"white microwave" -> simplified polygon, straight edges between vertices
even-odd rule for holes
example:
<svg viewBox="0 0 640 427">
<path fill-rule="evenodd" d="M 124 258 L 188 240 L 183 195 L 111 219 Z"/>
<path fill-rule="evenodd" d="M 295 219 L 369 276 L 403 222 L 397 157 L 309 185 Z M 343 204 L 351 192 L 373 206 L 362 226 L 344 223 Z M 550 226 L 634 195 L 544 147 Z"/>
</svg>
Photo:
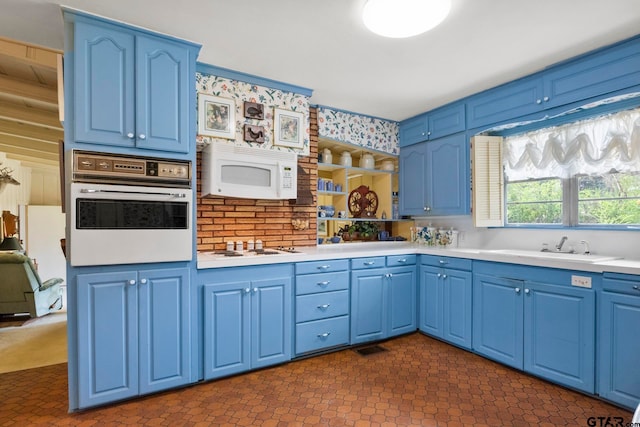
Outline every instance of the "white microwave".
<svg viewBox="0 0 640 427">
<path fill-rule="evenodd" d="M 201 192 L 203 197 L 214 196 L 219 196 L 258 199 L 297 199 L 297 153 L 238 146 L 231 144 L 217 141 L 211 143 L 204 148 L 202 158 Z"/>
</svg>

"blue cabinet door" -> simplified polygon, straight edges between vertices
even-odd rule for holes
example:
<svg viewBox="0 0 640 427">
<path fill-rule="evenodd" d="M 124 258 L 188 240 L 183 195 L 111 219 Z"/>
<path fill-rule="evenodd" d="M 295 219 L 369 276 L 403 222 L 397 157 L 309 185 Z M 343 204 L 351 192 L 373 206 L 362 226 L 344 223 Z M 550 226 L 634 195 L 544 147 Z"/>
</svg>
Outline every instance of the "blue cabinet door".
<svg viewBox="0 0 640 427">
<path fill-rule="evenodd" d="M 129 147 L 134 147 L 135 118 L 134 105 L 135 101 L 134 60 L 134 36 L 129 33 L 113 30 L 100 26 L 92 26 L 80 21 L 75 23 L 74 101 L 74 136 L 76 141 L 80 142 Z"/>
<path fill-rule="evenodd" d="M 360 270 L 352 272 L 351 279 L 351 343 L 353 344 L 376 340 L 384 338 L 386 333 L 387 303 L 384 270 L 378 269 L 371 270 Z"/>
<path fill-rule="evenodd" d="M 411 145 L 428 140 L 429 136 L 429 121 L 427 115 L 424 114 L 401 122 L 399 128 L 400 135 L 399 144 L 402 147 Z"/>
<path fill-rule="evenodd" d="M 428 178 L 427 163 L 427 143 L 421 143 L 405 148 L 401 149 L 399 159 L 399 211 L 400 215 L 414 216 L 425 215 L 426 199 L 426 189 L 425 184 Z"/>
<path fill-rule="evenodd" d="M 526 282 L 524 293 L 524 369 L 531 373 L 589 393 L 594 393 L 595 375 L 595 294 L 592 290 L 530 282 Z"/>
<path fill-rule="evenodd" d="M 465 111 L 465 103 L 459 102 L 452 105 L 445 106 L 429 112 L 428 119 L 429 139 L 434 140 L 444 136 L 451 135 L 466 130 Z"/>
<path fill-rule="evenodd" d="M 191 81 L 189 74 L 189 65 L 190 55 L 188 50 L 171 43 L 149 37 L 140 36 L 136 37 L 136 147 L 141 148 L 185 153 L 189 151 L 189 118 L 191 114 L 195 114 L 195 106 L 189 105 L 189 91 L 195 90 L 185 83 Z"/>
<path fill-rule="evenodd" d="M 419 328 L 421 331 L 439 338 L 443 338 L 443 305 L 441 269 L 436 267 L 421 265 L 420 270 L 419 295 Z"/>
<path fill-rule="evenodd" d="M 602 292 L 600 302 L 600 313 L 598 334 L 599 348 L 599 360 L 598 367 L 599 377 L 598 392 L 601 397 L 615 402 L 633 410 L 640 401 L 640 370 L 638 366 L 638 356 L 640 352 L 640 341 L 638 329 L 640 324 L 640 297 L 609 292 Z"/>
<path fill-rule="evenodd" d="M 251 367 L 256 368 L 283 362 L 290 360 L 292 350 L 291 346 L 292 324 L 291 314 L 292 308 L 292 291 L 291 278 L 278 278 L 276 279 L 268 279 L 251 282 L 252 290 L 252 308 L 251 312 L 252 318 L 252 329 L 251 338 L 252 346 Z"/>
<path fill-rule="evenodd" d="M 131 397 L 138 395 L 138 354 L 137 275 L 135 271 L 128 272 L 82 274 L 77 276 L 78 316 L 78 379 L 79 407 L 83 408 L 102 404 Z"/>
<path fill-rule="evenodd" d="M 209 379 L 249 370 L 251 366 L 251 283 L 246 282 L 204 285 L 204 379 Z"/>
<path fill-rule="evenodd" d="M 442 326 L 442 338 L 449 342 L 464 348 L 470 349 L 472 345 L 472 276 L 470 272 L 451 269 L 445 269 L 442 281 L 442 313 L 443 317 Z"/>
<path fill-rule="evenodd" d="M 604 52 L 600 52 L 583 57 L 569 63 L 544 72 L 544 103 L 546 108 L 559 106 L 585 100 L 635 86 L 640 84 L 640 40 L 634 39 L 609 48 Z"/>
<path fill-rule="evenodd" d="M 426 144 L 426 180 L 423 184 L 426 190 L 426 213 L 430 215 L 461 215 L 469 212 L 469 159 L 466 135 L 461 133 L 431 141 Z"/>
<path fill-rule="evenodd" d="M 138 275 L 139 307 L 139 355 L 140 393 L 143 394 L 180 386 L 189 383 L 190 340 L 189 335 L 189 270 L 183 268 L 140 271 Z"/>
<path fill-rule="evenodd" d="M 493 125 L 527 115 L 539 112 L 539 117 L 544 117 L 543 108 L 543 81 L 539 75 L 514 81 L 473 96 L 467 100 L 467 130 L 483 126 Z"/>
<path fill-rule="evenodd" d="M 477 352 L 507 365 L 521 369 L 523 368 L 523 302 L 522 293 L 524 286 L 523 281 L 502 278 L 480 274 L 473 274 L 473 349 Z"/>
<path fill-rule="evenodd" d="M 387 337 L 416 331 L 417 327 L 416 314 L 416 266 L 410 267 L 402 267 L 390 268 L 388 272 L 389 301 L 388 304 L 389 325 Z"/>
</svg>

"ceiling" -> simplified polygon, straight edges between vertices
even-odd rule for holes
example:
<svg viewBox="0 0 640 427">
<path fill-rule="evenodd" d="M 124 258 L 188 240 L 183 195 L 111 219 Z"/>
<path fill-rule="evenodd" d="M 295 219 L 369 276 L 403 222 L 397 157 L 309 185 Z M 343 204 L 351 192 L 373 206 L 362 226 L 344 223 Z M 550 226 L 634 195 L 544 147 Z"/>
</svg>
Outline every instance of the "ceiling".
<svg viewBox="0 0 640 427">
<path fill-rule="evenodd" d="M 313 89 L 312 103 L 393 120 L 401 120 L 454 100 L 528 74 L 560 61 L 638 34 L 640 26 L 640 8 L 637 0 L 452 0 L 452 11 L 445 22 L 430 32 L 408 39 L 387 39 L 368 33 L 358 16 L 366 0 L 268 0 L 190 0 L 182 3 L 171 0 L 113 0 L 100 2 L 93 0 L 64 0 L 67 6 L 201 43 L 200 62 Z M 46 0 L 0 0 L 0 36 L 54 49 L 63 50 L 63 24 L 59 4 Z M 53 90 L 54 79 L 51 66 L 0 55 L 0 84 L 18 79 L 34 82 L 38 87 Z M 29 132 L 36 132 L 35 126 L 47 128 L 56 112 L 51 103 L 3 94 L 0 100 L 0 111 L 10 102 L 41 110 L 47 118 L 44 126 L 29 124 Z M 0 134 L 9 124 L 4 117 L 0 119 Z M 8 129 L 19 130 L 17 123 Z"/>
<path fill-rule="evenodd" d="M 59 141 L 63 139 L 63 130 L 58 111 L 57 70 L 60 53 L 0 37 L 0 151 L 28 166 L 56 166 L 59 158 Z"/>
</svg>

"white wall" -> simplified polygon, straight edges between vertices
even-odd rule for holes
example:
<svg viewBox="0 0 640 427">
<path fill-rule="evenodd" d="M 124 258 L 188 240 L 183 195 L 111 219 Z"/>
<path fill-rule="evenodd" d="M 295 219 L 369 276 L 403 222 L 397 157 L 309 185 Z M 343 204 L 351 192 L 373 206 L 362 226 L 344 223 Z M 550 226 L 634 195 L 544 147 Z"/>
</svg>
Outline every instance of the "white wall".
<svg viewBox="0 0 640 427">
<path fill-rule="evenodd" d="M 60 239 L 65 237 L 65 216 L 61 211 L 60 206 L 46 206 L 30 205 L 20 207 L 20 236 L 28 256 L 36 261 L 38 266 L 38 272 L 42 281 L 55 277 L 66 279 L 66 262 L 60 246 Z"/>
<path fill-rule="evenodd" d="M 589 244 L 592 253 L 636 259 L 640 259 L 640 230 L 636 231 L 575 230 L 563 229 L 525 229 L 503 228 L 474 228 L 471 216 L 459 216 L 455 217 L 440 217 L 416 219 L 416 226 L 427 226 L 430 222 L 432 226 L 447 228 L 452 227 L 460 231 L 458 247 L 493 249 L 522 249 L 537 250 L 541 249 L 543 243 L 547 243 L 551 249 L 558 243 L 563 236 L 567 236 L 568 240 L 563 247 L 568 248 L 572 246 L 578 251 L 583 251 L 579 240 L 586 240 Z"/>
</svg>

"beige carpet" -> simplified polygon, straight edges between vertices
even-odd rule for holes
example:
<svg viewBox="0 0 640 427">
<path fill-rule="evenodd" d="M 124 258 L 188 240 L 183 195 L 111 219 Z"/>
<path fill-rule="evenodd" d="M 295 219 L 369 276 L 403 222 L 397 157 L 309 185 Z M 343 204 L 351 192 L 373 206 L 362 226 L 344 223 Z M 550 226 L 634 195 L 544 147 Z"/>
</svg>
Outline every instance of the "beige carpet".
<svg viewBox="0 0 640 427">
<path fill-rule="evenodd" d="M 56 364 L 65 363 L 67 360 L 66 311 L 60 311 L 39 318 L 27 320 L 20 326 L 6 327 L 0 328 L 0 373 L 9 372 Z"/>
</svg>

